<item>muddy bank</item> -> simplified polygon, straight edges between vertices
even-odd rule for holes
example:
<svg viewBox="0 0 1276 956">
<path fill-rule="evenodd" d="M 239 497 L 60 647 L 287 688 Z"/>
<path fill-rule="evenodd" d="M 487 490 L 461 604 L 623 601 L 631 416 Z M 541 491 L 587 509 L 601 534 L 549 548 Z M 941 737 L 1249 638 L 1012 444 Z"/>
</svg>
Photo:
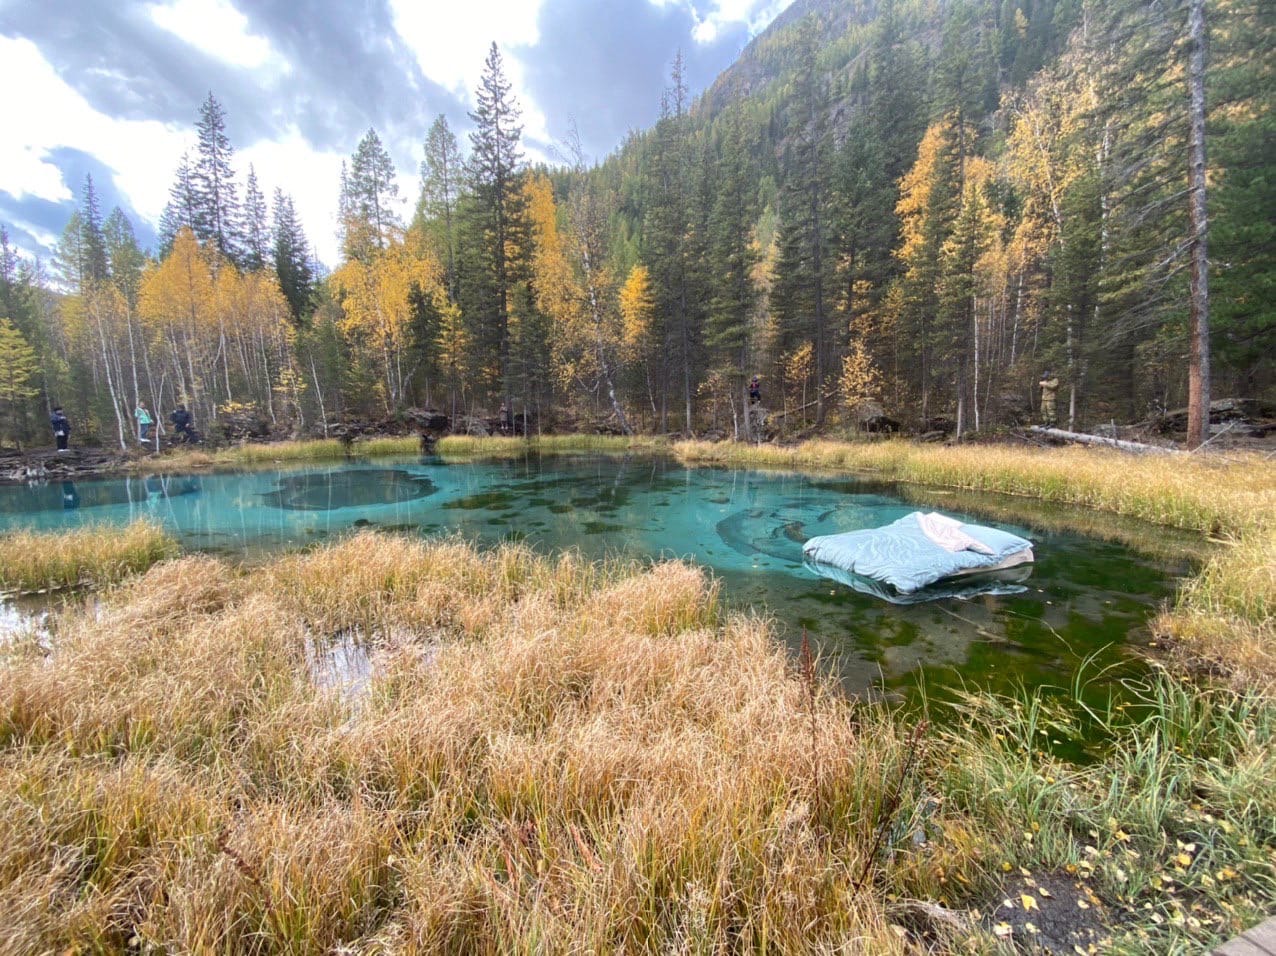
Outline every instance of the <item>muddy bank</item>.
<svg viewBox="0 0 1276 956">
<path fill-rule="evenodd" d="M 0 450 L 0 483 L 58 480 L 71 480 L 115 474 L 124 470 L 136 458 L 118 450 L 89 447 L 80 447 L 58 452 L 51 448 L 15 450 Z"/>
</svg>

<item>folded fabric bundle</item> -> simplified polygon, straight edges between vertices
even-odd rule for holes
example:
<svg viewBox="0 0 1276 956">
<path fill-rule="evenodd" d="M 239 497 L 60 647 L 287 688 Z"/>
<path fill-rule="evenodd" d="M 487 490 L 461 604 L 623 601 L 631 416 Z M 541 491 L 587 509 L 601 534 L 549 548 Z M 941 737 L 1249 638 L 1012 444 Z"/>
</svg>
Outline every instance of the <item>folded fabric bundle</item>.
<svg viewBox="0 0 1276 956">
<path fill-rule="evenodd" d="M 1002 569 L 1032 562 L 1032 541 L 998 529 L 963 523 L 942 515 L 913 512 L 884 527 L 810 538 L 802 550 L 808 562 L 825 565 L 888 585 L 901 594 L 912 593 L 947 578 Z"/>
</svg>

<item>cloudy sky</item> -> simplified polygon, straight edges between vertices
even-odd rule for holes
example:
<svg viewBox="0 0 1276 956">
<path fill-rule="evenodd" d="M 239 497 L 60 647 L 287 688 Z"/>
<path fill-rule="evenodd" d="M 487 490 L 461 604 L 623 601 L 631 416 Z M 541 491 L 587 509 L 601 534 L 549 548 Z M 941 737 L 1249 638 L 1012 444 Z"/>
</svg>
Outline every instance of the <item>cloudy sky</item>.
<svg viewBox="0 0 1276 956">
<path fill-rule="evenodd" d="M 211 90 L 223 105 L 241 184 L 251 163 L 268 198 L 277 186 L 292 194 L 312 243 L 325 263 L 335 263 L 335 219 L 340 165 L 369 126 L 376 128 L 397 162 L 404 208 L 416 198 L 422 138 L 435 117 L 443 113 L 463 143 L 471 125 L 466 117 L 490 42 L 498 43 L 523 112 L 525 152 L 533 159 L 551 158 L 574 120 L 587 152 L 599 160 L 618 145 L 628 131 L 653 124 L 676 51 L 683 50 L 691 92 L 700 93 L 791 0 L 258 0 L 0 0 L 0 219 L 19 248 L 46 256 L 74 209 L 86 174 L 91 173 L 105 213 L 117 204 L 130 216 L 143 244 L 150 244 L 181 154 L 194 148 L 197 108 Z"/>
</svg>

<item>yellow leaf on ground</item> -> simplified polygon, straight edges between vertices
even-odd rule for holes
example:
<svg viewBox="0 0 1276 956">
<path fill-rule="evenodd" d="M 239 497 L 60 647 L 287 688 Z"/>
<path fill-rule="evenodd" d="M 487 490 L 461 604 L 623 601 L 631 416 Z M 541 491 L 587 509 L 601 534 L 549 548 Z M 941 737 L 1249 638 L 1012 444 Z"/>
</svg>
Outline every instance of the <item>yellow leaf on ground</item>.
<svg viewBox="0 0 1276 956">
<path fill-rule="evenodd" d="M 1024 909 L 1027 911 L 1038 908 L 1036 899 L 1032 896 L 1027 894 L 1022 894 L 1020 898 Z"/>
</svg>

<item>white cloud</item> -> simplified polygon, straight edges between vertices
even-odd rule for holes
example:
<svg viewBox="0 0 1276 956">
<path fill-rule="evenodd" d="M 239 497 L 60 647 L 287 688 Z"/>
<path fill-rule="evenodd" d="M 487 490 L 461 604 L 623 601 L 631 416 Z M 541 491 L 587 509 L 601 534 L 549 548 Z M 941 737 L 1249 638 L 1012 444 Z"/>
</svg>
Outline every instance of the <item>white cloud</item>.
<svg viewBox="0 0 1276 956">
<path fill-rule="evenodd" d="M 249 164 L 253 166 L 263 193 L 269 201 L 276 186 L 289 194 L 315 254 L 328 265 L 334 265 L 339 260 L 336 234 L 341 162 L 347 157 L 335 152 L 317 152 L 304 140 L 296 128 L 292 127 L 275 140 L 258 142 L 236 153 L 235 166 L 241 182 L 246 180 Z"/>
<path fill-rule="evenodd" d="M 273 49 L 268 39 L 249 32 L 249 20 L 227 0 L 176 0 L 167 4 L 152 4 L 146 9 L 155 24 L 209 55 L 231 65 L 249 69 L 268 67 L 277 72 L 286 72 L 289 66 Z"/>
<path fill-rule="evenodd" d="M 80 183 L 66 184 L 59 169 L 48 159 L 51 152 L 60 147 L 75 149 L 95 157 L 114 172 L 115 182 L 137 212 L 153 221 L 157 220 L 167 199 L 168 186 L 181 153 L 193 140 L 191 133 L 153 120 L 118 120 L 98 112 L 62 78 L 31 41 L 0 36 L 0 88 L 40 90 L 39 96 L 12 96 L 6 100 L 6 136 L 0 138 L 0 188 L 16 196 L 31 195 L 56 202 L 66 200 L 79 191 Z"/>
<path fill-rule="evenodd" d="M 395 29 L 416 58 L 420 69 L 428 78 L 472 103 L 491 44 L 495 41 L 501 52 L 506 75 L 521 106 L 525 136 L 550 141 L 547 117 L 527 91 L 524 66 L 519 60 L 517 48 L 535 46 L 540 40 L 538 21 L 542 0 L 474 0 L 442 8 L 415 0 L 389 0 Z"/>
<path fill-rule="evenodd" d="M 793 0 L 711 0 L 708 12 L 702 15 L 694 3 L 688 3 L 696 23 L 691 35 L 698 43 L 705 44 L 713 42 L 724 28 L 734 24 L 741 24 L 745 26 L 750 36 L 755 36 L 767 27 L 770 23 Z M 667 5 L 670 0 L 651 0 L 661 5 Z"/>
</svg>

